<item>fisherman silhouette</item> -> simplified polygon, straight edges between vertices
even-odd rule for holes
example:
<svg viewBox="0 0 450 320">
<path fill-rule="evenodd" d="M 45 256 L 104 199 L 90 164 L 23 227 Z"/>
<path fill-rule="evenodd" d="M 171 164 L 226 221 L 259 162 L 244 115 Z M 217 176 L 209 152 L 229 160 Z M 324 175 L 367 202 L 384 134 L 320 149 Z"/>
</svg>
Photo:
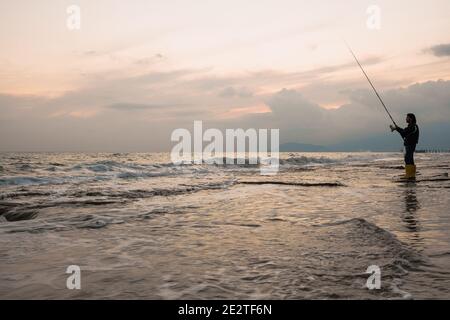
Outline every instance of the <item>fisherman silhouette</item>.
<svg viewBox="0 0 450 320">
<path fill-rule="evenodd" d="M 405 154 L 404 158 L 405 162 L 405 170 L 406 174 L 405 178 L 410 179 L 415 179 L 416 172 L 416 168 L 414 160 L 414 154 L 417 144 L 419 140 L 419 127 L 418 127 L 415 115 L 409 112 L 406 117 L 407 127 L 403 129 L 395 125 L 390 125 L 391 131 L 398 131 L 404 140 Z"/>
</svg>

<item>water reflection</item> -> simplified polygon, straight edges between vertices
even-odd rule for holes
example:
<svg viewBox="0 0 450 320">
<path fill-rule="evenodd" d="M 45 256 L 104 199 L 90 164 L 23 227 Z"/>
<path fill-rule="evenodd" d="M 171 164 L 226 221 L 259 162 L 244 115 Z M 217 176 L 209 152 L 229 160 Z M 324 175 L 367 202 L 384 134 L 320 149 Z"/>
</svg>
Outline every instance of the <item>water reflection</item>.
<svg viewBox="0 0 450 320">
<path fill-rule="evenodd" d="M 416 189 L 413 187 L 406 189 L 404 194 L 405 206 L 405 211 L 402 217 L 402 219 L 405 223 L 406 228 L 410 231 L 415 232 L 419 231 L 420 225 L 416 214 L 420 206 L 416 193 Z"/>
</svg>

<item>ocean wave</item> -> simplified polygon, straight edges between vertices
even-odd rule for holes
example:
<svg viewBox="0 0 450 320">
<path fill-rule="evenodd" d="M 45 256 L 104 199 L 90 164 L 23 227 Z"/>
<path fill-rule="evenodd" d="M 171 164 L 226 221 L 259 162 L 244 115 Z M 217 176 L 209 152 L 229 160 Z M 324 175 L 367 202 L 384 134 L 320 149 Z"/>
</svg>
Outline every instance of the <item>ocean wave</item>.
<svg viewBox="0 0 450 320">
<path fill-rule="evenodd" d="M 38 214 L 38 210 L 26 210 L 14 211 L 14 210 L 1 215 L 9 222 L 20 221 L 27 220 L 31 220 L 36 218 Z"/>
<path fill-rule="evenodd" d="M 52 162 L 48 164 L 51 166 L 58 167 L 63 167 L 66 165 L 61 163 L 56 162 Z"/>
<path fill-rule="evenodd" d="M 122 172 L 117 174 L 116 177 L 120 179 L 135 179 L 144 178 L 157 177 L 161 177 L 179 174 L 178 172 L 139 172 L 125 171 L 127 172 Z"/>
<path fill-rule="evenodd" d="M 115 218 L 114 217 L 98 216 L 93 216 L 91 215 L 86 218 L 85 216 L 80 222 L 80 219 L 73 219 L 69 221 L 69 223 L 78 228 L 85 229 L 100 229 L 112 224 L 121 224 L 125 222 L 124 220 Z"/>
<path fill-rule="evenodd" d="M 422 255 L 399 240 L 396 235 L 362 218 L 354 218 L 335 222 L 317 225 L 314 226 L 319 227 L 333 227 L 340 226 L 345 228 L 344 232 L 349 234 L 352 240 L 356 242 L 374 244 L 374 248 L 375 250 L 377 245 L 390 253 L 393 258 L 390 262 L 392 267 L 402 275 L 407 269 L 411 269 L 416 264 L 429 264 L 428 258 Z"/>
<path fill-rule="evenodd" d="M 239 184 L 256 185 L 283 185 L 292 186 L 313 187 L 338 187 L 345 186 L 345 185 L 339 182 L 310 182 L 312 183 L 306 182 L 299 182 L 279 181 L 240 181 Z"/>
<path fill-rule="evenodd" d="M 56 180 L 48 177 L 44 177 L 22 176 L 10 177 L 12 176 L 8 177 L 4 177 L 0 178 L 0 185 L 8 186 L 13 185 L 30 185 L 47 184 L 51 184 L 56 182 Z"/>
<path fill-rule="evenodd" d="M 36 197 L 42 197 L 49 196 L 53 193 L 50 192 L 40 191 L 19 190 L 15 192 L 4 193 L 0 194 L 0 200 L 9 199 L 23 198 Z"/>
<path fill-rule="evenodd" d="M 0 215 L 0 231 L 7 233 L 31 233 L 58 232 L 76 229 L 98 229 L 105 228 L 111 225 L 142 221 L 146 221 L 156 216 L 168 214 L 179 214 L 183 212 L 184 208 L 155 208 L 145 213 L 138 212 L 134 213 L 122 214 L 120 216 L 116 216 L 108 214 L 83 214 L 72 216 L 56 216 L 44 217 L 41 219 L 34 219 L 35 216 L 29 219 L 24 219 L 10 220 L 3 215 Z"/>
<path fill-rule="evenodd" d="M 450 256 L 450 251 L 446 251 L 442 252 L 436 253 L 429 255 L 434 258 L 437 257 Z"/>
<path fill-rule="evenodd" d="M 59 171 L 56 175 L 52 176 L 37 175 L 35 176 L 4 176 L 0 178 L 0 186 L 9 186 L 47 185 L 96 181 L 101 181 L 117 179 L 134 179 L 158 177 L 186 174 L 194 172 L 198 172 L 198 170 L 184 172 L 183 170 L 176 168 L 164 170 L 159 170 L 153 166 L 149 166 L 148 168 L 130 169 L 125 166 L 121 167 L 113 167 L 102 164 L 95 164 L 86 166 L 78 165 L 63 172 Z M 58 170 L 57 167 L 51 167 L 46 169 L 46 171 L 54 172 Z M 80 172 L 80 170 L 85 170 L 88 172 Z M 79 172 L 73 175 L 73 171 Z"/>
<path fill-rule="evenodd" d="M 339 160 L 338 159 L 334 159 L 322 156 L 320 157 L 311 157 L 303 156 L 297 157 L 299 156 L 295 156 L 285 159 L 280 159 L 280 164 L 283 165 L 298 165 L 302 166 L 306 165 L 323 164 L 330 164 L 339 162 Z"/>
<path fill-rule="evenodd" d="M 338 155 L 337 157 L 319 156 L 308 156 L 292 154 L 288 155 L 291 157 L 284 159 L 280 159 L 280 164 L 288 166 L 310 166 L 319 165 L 342 164 L 353 164 L 358 165 L 358 164 L 370 166 L 369 162 L 380 162 L 389 161 L 395 158 L 386 158 L 385 155 L 380 155 L 369 153 L 361 153 L 359 154 L 351 154 L 344 156 Z"/>
<path fill-rule="evenodd" d="M 269 164 L 277 159 L 273 157 L 250 157 L 242 158 L 236 157 L 232 158 L 228 157 L 224 157 L 222 158 L 212 158 L 205 161 L 204 160 L 204 164 L 210 164 L 218 166 L 232 166 L 253 167 L 257 167 L 262 165 Z M 323 156 L 319 157 L 297 156 L 293 156 L 285 159 L 281 158 L 279 160 L 279 165 L 290 165 L 301 166 L 319 164 L 328 164 L 335 163 L 339 161 L 338 159 L 334 159 Z"/>
<path fill-rule="evenodd" d="M 385 291 L 388 297 L 404 299 L 411 299 L 413 295 L 401 289 L 402 279 L 410 273 L 422 269 L 427 266 L 431 265 L 429 258 L 401 241 L 391 232 L 378 226 L 377 225 L 362 218 L 353 218 L 329 223 L 314 225 L 317 227 L 326 228 L 325 234 L 333 237 L 334 241 L 338 241 L 338 237 L 344 239 L 347 249 L 341 250 L 341 254 L 352 256 L 353 263 L 363 269 L 367 268 L 370 265 L 375 265 L 379 267 L 382 275 L 381 292 Z M 361 276 L 367 277 L 365 273 Z"/>
<path fill-rule="evenodd" d="M 18 170 L 27 171 L 32 171 L 33 167 L 29 164 L 18 163 L 17 165 L 16 163 L 16 167 Z"/>
<path fill-rule="evenodd" d="M 173 196 L 207 190 L 216 190 L 228 188 L 237 182 L 233 180 L 229 180 L 217 183 L 210 183 L 194 185 L 184 185 L 182 184 L 174 188 L 155 188 L 147 190 L 141 189 L 119 191 L 103 189 L 101 190 L 82 190 L 69 194 L 68 196 L 77 198 L 94 197 L 101 197 L 123 199 L 141 199 L 158 196 Z"/>
<path fill-rule="evenodd" d="M 193 185 L 180 185 L 174 188 L 155 188 L 147 190 L 140 189 L 132 190 L 115 190 L 109 189 L 87 190 L 80 190 L 76 191 L 70 190 L 66 193 L 61 193 L 57 199 L 49 200 L 45 202 L 37 202 L 33 204 L 26 202 L 0 201 L 0 216 L 5 217 L 7 221 L 13 221 L 30 220 L 35 218 L 41 210 L 51 208 L 73 208 L 102 207 L 122 205 L 128 202 L 153 197 L 168 197 L 194 193 L 207 190 L 218 190 L 227 188 L 237 182 L 233 180 L 229 180 L 217 183 L 209 183 Z M 20 199 L 20 195 L 16 193 L 12 193 L 8 199 Z M 24 197 L 30 194 L 35 194 L 34 192 L 29 193 L 23 192 Z M 36 195 L 43 196 L 43 194 L 36 192 Z"/>
<path fill-rule="evenodd" d="M 8 212 L 14 208 L 21 205 L 20 203 L 14 202 L 0 202 L 0 215 L 2 215 Z"/>
<path fill-rule="evenodd" d="M 229 172 L 251 170 L 258 170 L 269 161 L 274 160 L 269 158 L 251 157 L 239 158 L 222 157 L 218 158 L 205 159 L 201 164 L 190 163 L 180 164 L 175 164 L 171 162 L 149 163 L 124 162 L 113 160 L 102 160 L 91 162 L 84 162 L 72 165 L 56 162 L 49 162 L 42 168 L 28 166 L 19 168 L 19 170 L 28 174 L 20 175 L 11 174 L 0 178 L 0 185 L 42 185 L 68 183 L 74 182 L 99 181 L 117 179 L 139 179 L 190 174 L 206 174 L 220 170 Z M 342 160 L 329 158 L 323 156 L 318 157 L 295 156 L 287 159 L 280 159 L 280 165 L 281 169 L 294 169 L 303 168 L 320 164 L 329 164 L 338 163 Z M 35 172 L 34 176 L 31 172 Z"/>
<path fill-rule="evenodd" d="M 101 160 L 91 163 L 83 163 L 72 166 L 69 170 L 77 171 L 82 170 L 86 170 L 97 173 L 115 171 L 119 171 L 125 169 L 139 170 L 143 170 L 148 169 L 144 165 L 136 164 L 132 162 L 121 162 L 110 160 Z"/>
</svg>

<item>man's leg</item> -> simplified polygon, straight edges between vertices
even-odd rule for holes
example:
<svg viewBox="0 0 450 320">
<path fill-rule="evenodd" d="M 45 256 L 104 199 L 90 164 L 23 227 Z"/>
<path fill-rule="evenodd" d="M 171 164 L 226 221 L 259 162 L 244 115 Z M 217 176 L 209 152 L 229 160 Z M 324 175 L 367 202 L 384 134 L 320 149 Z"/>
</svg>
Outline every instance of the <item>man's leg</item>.
<svg viewBox="0 0 450 320">
<path fill-rule="evenodd" d="M 416 168 L 414 162 L 414 156 L 415 146 L 405 146 L 405 166 L 406 178 L 410 179 L 411 178 L 415 178 L 416 172 Z"/>
<path fill-rule="evenodd" d="M 415 147 L 413 146 L 405 146 L 405 164 L 408 165 L 414 165 L 414 151 Z"/>
</svg>

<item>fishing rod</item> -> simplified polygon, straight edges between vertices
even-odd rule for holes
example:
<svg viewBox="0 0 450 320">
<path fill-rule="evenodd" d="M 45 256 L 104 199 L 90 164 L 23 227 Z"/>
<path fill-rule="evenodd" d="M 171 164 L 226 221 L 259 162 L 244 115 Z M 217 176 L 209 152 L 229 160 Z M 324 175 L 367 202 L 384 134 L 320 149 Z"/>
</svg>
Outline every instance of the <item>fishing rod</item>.
<svg viewBox="0 0 450 320">
<path fill-rule="evenodd" d="M 345 42 L 346 45 L 348 49 L 352 55 L 362 71 L 368 81 L 385 110 L 393 123 L 397 128 L 397 125 L 393 118 L 382 99 L 378 92 L 371 81 L 367 74 L 358 60 L 356 56 L 347 42 Z"/>
</svg>

